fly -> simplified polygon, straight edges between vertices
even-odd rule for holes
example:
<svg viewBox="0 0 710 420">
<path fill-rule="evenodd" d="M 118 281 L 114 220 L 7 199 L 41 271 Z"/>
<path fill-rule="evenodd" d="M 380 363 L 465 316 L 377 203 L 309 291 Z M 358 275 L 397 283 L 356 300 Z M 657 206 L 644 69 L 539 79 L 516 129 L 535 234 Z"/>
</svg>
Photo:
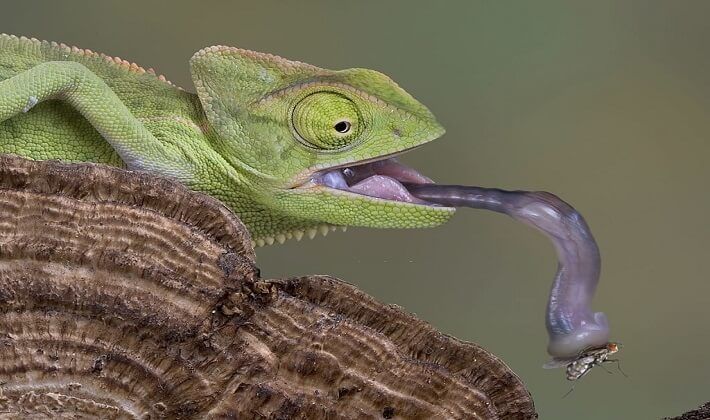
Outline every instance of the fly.
<svg viewBox="0 0 710 420">
<path fill-rule="evenodd" d="M 626 376 L 620 368 L 619 359 L 609 359 L 609 356 L 618 352 L 621 347 L 621 343 L 610 342 L 602 346 L 588 348 L 579 353 L 576 357 L 560 359 L 554 359 L 546 363 L 542 368 L 551 369 L 566 366 L 566 378 L 570 381 L 577 381 L 589 372 L 593 368 L 597 366 L 601 366 L 605 363 L 616 363 L 620 372 Z M 574 385 L 563 397 L 565 397 L 574 390 Z"/>
</svg>

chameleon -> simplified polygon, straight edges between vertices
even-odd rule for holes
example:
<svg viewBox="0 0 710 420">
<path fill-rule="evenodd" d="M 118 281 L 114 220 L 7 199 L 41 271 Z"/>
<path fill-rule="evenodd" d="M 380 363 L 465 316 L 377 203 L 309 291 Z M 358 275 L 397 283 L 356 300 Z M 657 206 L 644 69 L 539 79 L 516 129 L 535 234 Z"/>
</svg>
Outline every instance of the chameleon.
<svg viewBox="0 0 710 420">
<path fill-rule="evenodd" d="M 431 111 L 384 74 L 366 68 L 330 70 L 268 54 L 227 46 L 211 46 L 194 53 L 189 62 L 194 94 L 171 83 L 164 77 L 120 58 L 58 43 L 0 34 L 0 151 L 38 160 L 54 159 L 70 162 L 94 162 L 172 178 L 192 189 L 217 198 L 238 215 L 250 232 L 255 246 L 270 245 L 350 226 L 378 228 L 421 228 L 438 226 L 451 218 L 458 206 L 499 211 L 536 228 L 552 240 L 558 252 L 559 266 L 547 305 L 546 322 L 549 338 L 548 353 L 561 361 L 579 355 L 582 350 L 608 343 L 609 327 L 603 312 L 592 313 L 590 305 L 599 277 L 599 251 L 585 221 L 571 206 L 549 193 L 502 190 L 439 184 L 398 161 L 396 157 L 442 136 L 445 131 Z"/>
</svg>

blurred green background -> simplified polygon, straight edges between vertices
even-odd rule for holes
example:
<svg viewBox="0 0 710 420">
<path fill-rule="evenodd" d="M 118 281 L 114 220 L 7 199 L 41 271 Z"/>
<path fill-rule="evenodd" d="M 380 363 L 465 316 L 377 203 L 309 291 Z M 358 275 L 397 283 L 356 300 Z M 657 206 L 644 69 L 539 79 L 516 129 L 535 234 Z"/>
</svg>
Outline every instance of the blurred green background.
<svg viewBox="0 0 710 420">
<path fill-rule="evenodd" d="M 384 71 L 429 107 L 448 130 L 447 135 L 402 159 L 439 182 L 552 191 L 575 205 L 587 219 L 603 251 L 603 276 L 593 308 L 608 313 L 615 339 L 623 342 L 622 367 L 630 378 L 597 369 L 581 381 L 571 395 L 561 399 L 570 386 L 560 370 L 544 371 L 546 336 L 543 319 L 546 297 L 556 266 L 554 250 L 542 235 L 501 215 L 462 210 L 447 225 L 431 230 L 389 231 L 354 229 L 314 240 L 258 250 L 260 266 L 267 277 L 327 272 L 355 284 L 384 302 L 397 303 L 450 335 L 479 343 L 504 359 L 522 378 L 531 391 L 542 419 L 648 419 L 680 413 L 710 399 L 710 283 L 707 272 L 710 261 L 710 196 L 707 185 L 710 174 L 710 56 L 708 52 L 710 1 L 483 2 L 381 1 L 336 2 L 236 1 L 167 2 L 29 1 L 2 2 L 0 31 L 59 41 L 121 57 L 158 70 L 179 85 L 191 89 L 187 61 L 193 52 L 206 45 L 225 44 L 276 54 L 329 68 L 366 67 Z"/>
</svg>

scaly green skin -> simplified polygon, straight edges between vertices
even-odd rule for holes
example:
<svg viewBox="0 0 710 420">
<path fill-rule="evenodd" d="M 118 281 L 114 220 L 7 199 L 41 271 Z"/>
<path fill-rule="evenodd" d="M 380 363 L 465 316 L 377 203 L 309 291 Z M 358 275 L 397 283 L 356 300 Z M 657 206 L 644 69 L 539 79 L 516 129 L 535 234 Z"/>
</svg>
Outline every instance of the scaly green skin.
<svg viewBox="0 0 710 420">
<path fill-rule="evenodd" d="M 439 137 L 444 131 L 428 110 L 386 76 L 368 69 L 328 70 L 266 54 L 220 46 L 206 48 L 196 53 L 189 62 L 197 95 L 176 88 L 165 79 L 123 60 L 58 44 L 0 34 L 0 153 L 12 153 L 35 159 L 56 159 L 74 162 L 88 161 L 153 172 L 178 179 L 189 187 L 220 199 L 241 217 L 258 245 L 328 230 L 334 226 L 364 226 L 382 228 L 409 228 L 434 226 L 447 221 L 454 209 L 379 199 L 323 187 L 295 188 L 306 182 L 315 171 L 399 153 Z M 346 135 L 334 131 L 333 122 L 344 120 L 351 124 Z"/>
</svg>

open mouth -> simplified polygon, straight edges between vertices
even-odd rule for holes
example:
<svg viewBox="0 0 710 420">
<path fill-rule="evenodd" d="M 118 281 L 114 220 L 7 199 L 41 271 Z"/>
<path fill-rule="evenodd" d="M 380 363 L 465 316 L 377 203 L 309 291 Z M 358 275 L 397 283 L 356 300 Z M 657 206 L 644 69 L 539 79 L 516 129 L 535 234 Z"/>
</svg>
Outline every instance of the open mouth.
<svg viewBox="0 0 710 420">
<path fill-rule="evenodd" d="M 316 172 L 311 176 L 309 181 L 298 188 L 305 188 L 319 185 L 338 190 L 386 200 L 431 206 L 439 206 L 420 199 L 411 194 L 402 183 L 423 184 L 429 184 L 434 182 L 415 170 L 398 162 L 395 158 L 386 158 L 386 159 L 344 167 L 332 168 Z"/>
</svg>

